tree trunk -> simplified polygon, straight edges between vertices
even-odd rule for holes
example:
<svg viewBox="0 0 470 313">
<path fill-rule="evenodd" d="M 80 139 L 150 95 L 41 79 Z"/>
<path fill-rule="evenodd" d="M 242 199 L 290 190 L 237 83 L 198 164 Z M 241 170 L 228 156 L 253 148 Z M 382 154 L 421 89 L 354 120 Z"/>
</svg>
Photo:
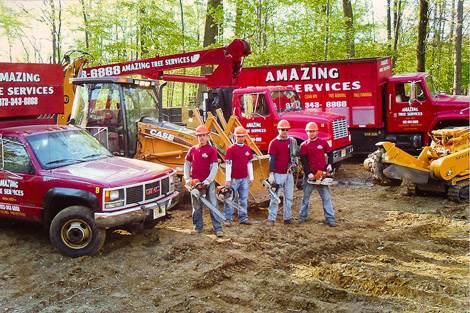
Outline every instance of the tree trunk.
<svg viewBox="0 0 470 313">
<path fill-rule="evenodd" d="M 52 62 L 50 63 L 58 63 L 57 60 L 57 52 L 56 48 L 57 44 L 56 27 L 55 20 L 55 7 L 54 0 L 49 0 L 49 5 L 51 10 L 50 15 L 51 30 L 52 40 Z"/>
<path fill-rule="evenodd" d="M 345 33 L 346 37 L 347 53 L 347 57 L 352 59 L 355 55 L 354 37 L 353 20 L 353 13 L 352 9 L 351 0 L 344 0 L 342 1 L 343 5 L 343 10 L 345 21 Z"/>
<path fill-rule="evenodd" d="M 455 24 L 456 27 L 455 32 L 454 60 L 454 77 L 453 86 L 454 94 L 462 94 L 461 85 L 461 81 L 462 73 L 461 75 L 462 62 L 461 58 L 462 40 L 462 34 L 463 12 L 463 0 L 458 0 L 457 5 L 456 23 Z"/>
<path fill-rule="evenodd" d="M 419 22 L 418 29 L 417 53 L 417 72 L 425 72 L 425 61 L 427 28 L 428 22 L 428 9 L 429 5 L 428 0 L 420 0 Z"/>
<path fill-rule="evenodd" d="M 207 0 L 207 9 L 204 33 L 203 47 L 207 47 L 215 43 L 217 38 L 219 34 L 220 29 L 219 29 L 221 22 L 216 19 L 216 14 L 219 10 L 223 10 L 222 0 Z M 206 86 L 200 84 L 198 90 L 197 99 L 197 103 L 200 103 L 202 98 L 202 93 L 206 90 Z M 211 66 L 203 66 L 201 69 L 201 75 L 209 73 L 213 70 Z"/>
<path fill-rule="evenodd" d="M 387 0 L 387 40 L 388 50 L 391 51 L 391 43 L 392 39 L 391 34 L 392 34 L 391 29 L 391 0 Z"/>
<path fill-rule="evenodd" d="M 329 26 L 330 8 L 330 1 L 328 0 L 327 1 L 325 8 L 326 21 L 325 30 L 324 49 L 324 60 L 328 60 L 329 56 L 329 50 L 328 52 L 329 46 Z"/>
<path fill-rule="evenodd" d="M 236 38 L 240 38 L 242 34 L 242 26 L 243 10 L 242 3 L 244 3 L 240 0 L 237 0 L 236 2 L 236 6 L 235 25 L 235 32 L 234 34 Z"/>
<path fill-rule="evenodd" d="M 84 0 L 80 0 L 81 5 L 85 31 L 85 46 L 86 50 L 89 50 L 89 35 L 90 37 L 88 26 L 88 17 L 86 8 Z"/>
<path fill-rule="evenodd" d="M 392 56 L 394 65 L 396 63 L 398 46 L 399 37 L 399 33 L 401 28 L 401 21 L 402 11 L 401 6 L 402 0 L 395 0 L 394 5 L 394 38 Z"/>
</svg>

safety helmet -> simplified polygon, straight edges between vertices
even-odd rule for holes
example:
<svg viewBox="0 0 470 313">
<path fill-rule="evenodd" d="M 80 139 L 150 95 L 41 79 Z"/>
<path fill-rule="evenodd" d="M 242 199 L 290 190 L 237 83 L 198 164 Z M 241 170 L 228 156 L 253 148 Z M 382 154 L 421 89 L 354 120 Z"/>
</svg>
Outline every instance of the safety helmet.
<svg viewBox="0 0 470 313">
<path fill-rule="evenodd" d="M 280 129 L 290 129 L 290 123 L 286 120 L 280 120 L 277 125 L 277 128 Z"/>
<path fill-rule="evenodd" d="M 234 136 L 245 136 L 247 135 L 247 131 L 244 127 L 240 126 L 239 126 L 234 129 Z"/>
<path fill-rule="evenodd" d="M 209 132 L 208 128 L 204 125 L 200 125 L 196 128 L 195 132 L 196 130 L 196 135 L 204 135 L 209 133 Z"/>
<path fill-rule="evenodd" d="M 308 131 L 313 131 L 318 130 L 318 126 L 317 123 L 313 122 L 308 122 L 310 123 L 307 123 L 305 130 Z"/>
</svg>

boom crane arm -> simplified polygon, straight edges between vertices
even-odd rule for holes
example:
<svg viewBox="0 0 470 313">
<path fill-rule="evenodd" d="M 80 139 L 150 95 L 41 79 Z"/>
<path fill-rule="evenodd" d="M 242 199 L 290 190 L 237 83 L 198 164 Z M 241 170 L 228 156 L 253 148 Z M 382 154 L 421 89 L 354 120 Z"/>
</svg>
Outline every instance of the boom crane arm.
<svg viewBox="0 0 470 313">
<path fill-rule="evenodd" d="M 228 45 L 224 47 L 170 55 L 138 60 L 92 67 L 88 67 L 82 71 L 82 77 L 99 77 L 114 76 L 133 75 L 137 74 L 152 79 L 180 82 L 200 83 L 206 85 L 210 88 L 223 87 L 234 87 L 243 63 L 244 57 L 248 56 L 251 52 L 250 46 L 245 40 L 239 39 L 235 39 Z M 200 76 L 169 74 L 165 74 L 165 71 L 176 69 L 204 66 L 207 65 L 215 65 L 217 66 L 211 73 Z"/>
</svg>

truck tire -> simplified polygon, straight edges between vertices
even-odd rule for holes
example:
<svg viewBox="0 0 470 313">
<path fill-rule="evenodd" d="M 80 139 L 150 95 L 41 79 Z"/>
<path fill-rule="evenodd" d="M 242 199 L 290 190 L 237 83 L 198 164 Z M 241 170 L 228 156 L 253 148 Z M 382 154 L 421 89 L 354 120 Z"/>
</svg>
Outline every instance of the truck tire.
<svg viewBox="0 0 470 313">
<path fill-rule="evenodd" d="M 92 213 L 89 208 L 82 206 L 70 206 L 59 212 L 53 219 L 49 229 L 50 240 L 53 246 L 62 254 L 73 258 L 85 255 L 94 255 L 103 245 L 106 238 L 106 230 L 97 227 L 94 221 Z"/>
</svg>

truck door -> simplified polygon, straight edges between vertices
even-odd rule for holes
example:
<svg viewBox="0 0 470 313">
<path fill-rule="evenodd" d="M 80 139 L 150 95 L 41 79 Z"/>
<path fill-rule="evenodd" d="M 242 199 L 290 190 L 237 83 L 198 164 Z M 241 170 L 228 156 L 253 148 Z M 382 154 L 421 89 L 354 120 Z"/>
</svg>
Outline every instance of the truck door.
<svg viewBox="0 0 470 313">
<path fill-rule="evenodd" d="M 430 106 L 430 98 L 423 86 L 421 81 L 408 81 L 404 82 L 397 82 L 389 85 L 389 101 L 387 113 L 387 126 L 388 132 L 421 132 L 430 120 L 432 112 Z"/>
<path fill-rule="evenodd" d="M 29 155 L 24 145 L 16 137 L 3 137 L 1 141 L 3 154 L 3 167 L 0 171 L 0 215 L 16 218 L 22 218 L 33 219 L 39 221 L 41 218 L 42 208 L 41 210 L 43 191 L 41 190 L 42 180 L 40 176 L 36 175 Z"/>
<path fill-rule="evenodd" d="M 264 151 L 267 150 L 269 143 L 273 136 L 272 135 L 275 131 L 272 120 L 272 115 L 270 106 L 268 104 L 265 93 L 248 93 L 240 95 L 238 100 L 240 104 L 240 113 L 239 117 L 240 121 L 248 131 L 250 135 L 256 143 L 260 149 Z"/>
</svg>

